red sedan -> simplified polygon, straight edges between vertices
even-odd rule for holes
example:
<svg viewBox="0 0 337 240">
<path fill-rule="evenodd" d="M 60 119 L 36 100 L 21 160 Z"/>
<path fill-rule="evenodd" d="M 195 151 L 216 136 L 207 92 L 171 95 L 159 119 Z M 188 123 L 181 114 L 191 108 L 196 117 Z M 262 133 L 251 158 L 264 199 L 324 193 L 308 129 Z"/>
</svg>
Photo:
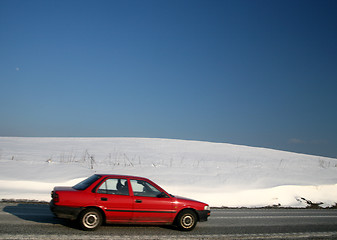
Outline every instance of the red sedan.
<svg viewBox="0 0 337 240">
<path fill-rule="evenodd" d="M 104 175 L 96 174 L 72 187 L 55 187 L 52 193 L 52 200 L 50 203 L 50 209 L 57 217 L 69 219 L 78 221 L 81 228 L 85 230 L 95 230 L 104 222 L 108 223 L 129 224 L 167 224 L 177 226 L 179 230 L 188 231 L 193 230 L 198 221 L 206 221 L 210 213 L 210 208 L 207 204 L 197 201 L 171 195 L 153 182 L 148 179 L 140 177 L 117 175 Z"/>
</svg>

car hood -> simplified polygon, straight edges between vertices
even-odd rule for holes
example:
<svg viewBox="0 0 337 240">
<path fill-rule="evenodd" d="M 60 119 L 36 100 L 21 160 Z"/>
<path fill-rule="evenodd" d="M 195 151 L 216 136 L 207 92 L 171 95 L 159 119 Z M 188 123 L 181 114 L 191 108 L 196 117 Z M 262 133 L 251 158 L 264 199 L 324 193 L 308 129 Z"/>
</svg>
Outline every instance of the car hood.
<svg viewBox="0 0 337 240">
<path fill-rule="evenodd" d="M 180 196 L 176 196 L 174 197 L 178 200 L 190 201 L 199 203 L 203 203 L 202 202 L 192 199 Z"/>
</svg>

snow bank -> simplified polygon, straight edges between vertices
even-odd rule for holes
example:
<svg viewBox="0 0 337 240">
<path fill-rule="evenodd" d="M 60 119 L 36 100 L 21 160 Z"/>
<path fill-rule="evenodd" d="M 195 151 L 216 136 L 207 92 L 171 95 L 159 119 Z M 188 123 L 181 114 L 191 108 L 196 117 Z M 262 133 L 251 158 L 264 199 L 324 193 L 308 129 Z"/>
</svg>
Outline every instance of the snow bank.
<svg viewBox="0 0 337 240">
<path fill-rule="evenodd" d="M 277 205 L 288 207 L 304 207 L 308 205 L 302 198 L 315 202 L 323 202 L 322 206 L 332 206 L 337 202 L 337 159 L 293 153 L 262 148 L 258 148 L 221 143 L 164 139 L 128 138 L 12 138 L 0 137 L 0 198 L 31 199 L 49 201 L 52 188 L 57 185 L 71 186 L 83 179 L 95 173 L 102 173 L 136 175 L 150 178 L 172 194 L 185 196 L 207 202 L 212 206 L 243 207 L 255 207 Z"/>
</svg>

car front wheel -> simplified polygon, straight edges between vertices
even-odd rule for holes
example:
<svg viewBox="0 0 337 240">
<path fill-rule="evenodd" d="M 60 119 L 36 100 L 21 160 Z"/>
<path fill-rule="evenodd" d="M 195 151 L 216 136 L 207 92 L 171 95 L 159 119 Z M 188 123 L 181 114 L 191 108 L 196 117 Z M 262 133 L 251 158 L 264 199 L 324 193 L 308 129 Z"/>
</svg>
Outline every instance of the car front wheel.
<svg viewBox="0 0 337 240">
<path fill-rule="evenodd" d="M 193 210 L 189 210 L 187 209 L 179 213 L 176 220 L 176 224 L 179 230 L 184 231 L 190 231 L 194 229 L 197 223 L 197 217 Z"/>
<path fill-rule="evenodd" d="M 92 231 L 97 229 L 102 223 L 102 216 L 100 212 L 98 210 L 94 209 L 85 209 L 87 210 L 83 210 L 80 215 L 78 221 L 79 219 L 79 224 L 82 229 L 88 231 Z"/>
</svg>

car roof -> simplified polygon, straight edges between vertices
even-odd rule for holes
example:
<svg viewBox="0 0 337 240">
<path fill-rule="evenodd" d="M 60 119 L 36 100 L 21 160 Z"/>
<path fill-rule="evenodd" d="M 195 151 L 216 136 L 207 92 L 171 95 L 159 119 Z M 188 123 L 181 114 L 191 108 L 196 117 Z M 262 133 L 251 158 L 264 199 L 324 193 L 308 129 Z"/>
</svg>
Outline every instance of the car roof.
<svg viewBox="0 0 337 240">
<path fill-rule="evenodd" d="M 94 174 L 102 177 L 106 177 L 121 178 L 130 178 L 139 179 L 150 180 L 144 177 L 135 176 L 127 175 L 111 174 Z"/>
</svg>

